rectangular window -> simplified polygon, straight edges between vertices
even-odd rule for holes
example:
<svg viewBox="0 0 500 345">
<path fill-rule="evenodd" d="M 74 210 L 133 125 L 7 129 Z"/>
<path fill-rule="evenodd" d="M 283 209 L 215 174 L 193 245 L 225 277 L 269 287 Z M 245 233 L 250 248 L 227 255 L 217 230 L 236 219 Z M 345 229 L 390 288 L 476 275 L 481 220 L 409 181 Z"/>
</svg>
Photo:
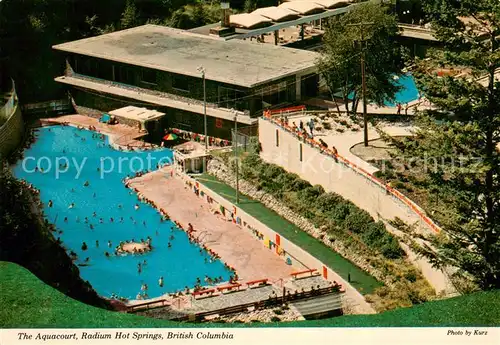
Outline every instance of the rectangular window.
<svg viewBox="0 0 500 345">
<path fill-rule="evenodd" d="M 153 84 L 157 84 L 156 71 L 157 70 L 147 69 L 142 69 L 142 72 L 141 81 L 146 83 Z"/>
<path fill-rule="evenodd" d="M 279 147 L 279 131 L 280 130 L 276 129 L 276 146 Z"/>
<path fill-rule="evenodd" d="M 303 152 L 302 148 L 303 150 L 302 144 L 299 144 L 299 159 L 301 163 L 303 159 Z"/>
<path fill-rule="evenodd" d="M 173 76 L 172 79 L 172 87 L 175 89 L 186 92 L 189 92 L 189 84 L 188 79 L 182 76 Z"/>
<path fill-rule="evenodd" d="M 246 110 L 248 106 L 245 97 L 245 93 L 242 91 L 226 87 L 220 86 L 218 88 L 218 105 L 224 108 L 231 109 L 233 108 L 241 111 Z"/>
</svg>

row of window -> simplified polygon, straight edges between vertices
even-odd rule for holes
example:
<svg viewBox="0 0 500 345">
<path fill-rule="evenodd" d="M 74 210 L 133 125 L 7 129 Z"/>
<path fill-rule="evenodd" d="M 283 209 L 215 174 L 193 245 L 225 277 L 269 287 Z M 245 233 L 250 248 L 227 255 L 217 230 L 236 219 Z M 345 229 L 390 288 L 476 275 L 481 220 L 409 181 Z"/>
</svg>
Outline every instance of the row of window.
<svg viewBox="0 0 500 345">
<path fill-rule="evenodd" d="M 69 56 L 69 61 L 75 72 L 81 74 L 130 85 L 139 86 L 145 86 L 156 90 L 159 83 L 158 70 L 143 68 L 141 69 L 124 64 L 77 55 Z M 241 111 L 250 110 L 254 113 L 258 113 L 263 109 L 277 106 L 281 104 L 286 104 L 294 101 L 294 84 L 287 85 L 287 81 L 265 86 L 255 92 L 250 99 L 246 92 L 225 86 L 218 86 L 217 93 L 217 100 L 211 99 L 207 100 L 212 103 L 217 102 L 218 106 L 223 108 L 240 110 Z M 188 96 L 192 90 L 188 77 L 172 74 L 171 77 L 171 87 L 182 94 Z M 201 85 L 196 89 L 199 91 Z"/>
</svg>

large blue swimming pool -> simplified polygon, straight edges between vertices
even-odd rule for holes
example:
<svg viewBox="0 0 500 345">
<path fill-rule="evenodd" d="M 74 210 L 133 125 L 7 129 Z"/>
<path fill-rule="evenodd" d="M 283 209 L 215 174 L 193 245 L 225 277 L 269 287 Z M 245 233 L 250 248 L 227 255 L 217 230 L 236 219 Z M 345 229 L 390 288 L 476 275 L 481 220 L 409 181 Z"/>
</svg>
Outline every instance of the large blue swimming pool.
<svg viewBox="0 0 500 345">
<path fill-rule="evenodd" d="M 153 170 L 160 159 L 166 160 L 172 157 L 170 149 L 141 152 L 122 152 L 109 147 L 107 136 L 103 140 L 92 132 L 71 127 L 54 126 L 39 129 L 36 134 L 37 140 L 25 153 L 25 158 L 14 167 L 14 175 L 31 183 L 40 190 L 40 197 L 44 205 L 44 211 L 49 221 L 55 223 L 59 232 L 53 236 L 59 237 L 68 252 L 73 251 L 77 254 L 81 277 L 89 282 L 100 295 L 109 296 L 114 293 L 122 297 L 134 299 L 145 282 L 149 288 L 147 293 L 150 298 L 194 286 L 198 277 L 203 281 L 205 276 L 229 279 L 230 273 L 219 259 L 211 262 L 208 253 L 188 241 L 187 235 L 170 221 L 161 222 L 159 211 L 144 203 L 136 210 L 135 205 L 139 203 L 136 194 L 124 186 L 122 179 L 132 172 L 147 168 L 150 163 Z M 114 256 L 114 248 L 122 241 L 146 239 L 149 235 L 152 239 L 153 251 L 140 255 Z M 66 170 L 63 156 L 68 159 L 67 172 L 56 174 L 55 167 Z M 164 276 L 164 286 L 160 287 L 158 282 L 160 276 Z M 140 274 L 137 263 L 145 261 Z M 88 249 L 82 251 L 82 242 L 86 242 Z M 105 257 L 106 250 L 113 255 Z M 53 207 L 48 207 L 51 199 Z M 111 169 L 112 161 L 116 168 Z M 173 245 L 168 248 L 168 241 Z M 109 240 L 113 246 L 108 247 Z M 38 164 L 38 171 L 34 171 Z M 86 224 L 85 217 L 89 220 Z"/>
</svg>

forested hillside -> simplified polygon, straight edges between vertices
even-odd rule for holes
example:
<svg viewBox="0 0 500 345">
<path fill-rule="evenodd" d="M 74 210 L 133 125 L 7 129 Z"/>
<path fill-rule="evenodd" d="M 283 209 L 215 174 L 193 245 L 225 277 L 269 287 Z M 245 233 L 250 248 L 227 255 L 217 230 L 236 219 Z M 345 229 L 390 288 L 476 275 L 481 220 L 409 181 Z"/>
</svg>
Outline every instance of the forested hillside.
<svg viewBox="0 0 500 345">
<path fill-rule="evenodd" d="M 64 57 L 50 48 L 56 44 L 135 26 L 150 23 L 187 29 L 219 21 L 220 15 L 220 1 L 183 0 L 2 0 L 0 4 L 0 81 L 3 88 L 8 87 L 10 78 L 15 80 L 21 102 L 36 102 L 64 97 L 63 87 L 52 81 L 54 77 L 62 74 L 64 66 Z M 265 6 L 275 5 L 277 0 L 233 0 L 230 5 L 234 12 Z"/>
</svg>

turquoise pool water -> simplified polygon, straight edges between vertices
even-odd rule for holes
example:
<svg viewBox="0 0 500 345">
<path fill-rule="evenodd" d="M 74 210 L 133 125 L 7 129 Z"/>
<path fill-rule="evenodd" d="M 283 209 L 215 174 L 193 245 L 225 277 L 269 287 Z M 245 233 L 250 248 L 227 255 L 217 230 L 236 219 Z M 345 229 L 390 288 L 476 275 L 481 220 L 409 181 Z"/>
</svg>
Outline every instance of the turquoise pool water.
<svg viewBox="0 0 500 345">
<path fill-rule="evenodd" d="M 384 102 L 385 106 L 390 107 L 396 107 L 398 103 L 405 104 L 417 100 L 419 97 L 419 92 L 416 85 L 414 78 L 409 74 L 405 74 L 400 76 L 396 76 L 391 82 L 397 85 L 402 86 L 401 90 L 395 94 L 395 103 L 391 102 L 387 100 Z M 341 93 L 336 93 L 335 96 L 342 97 Z M 352 100 L 353 93 L 348 96 Z"/>
<path fill-rule="evenodd" d="M 139 202 L 135 193 L 125 187 L 121 179 L 137 171 L 147 169 L 149 164 L 154 171 L 160 158 L 164 162 L 172 157 L 172 152 L 168 149 L 142 152 L 122 152 L 109 147 L 107 136 L 103 140 L 90 131 L 62 126 L 40 128 L 36 134 L 37 140 L 25 153 L 25 158 L 14 167 L 14 175 L 27 181 L 39 189 L 46 216 L 62 233 L 54 234 L 68 251 L 74 251 L 78 257 L 76 263 L 86 265 L 79 267 L 82 278 L 88 281 L 100 295 L 108 297 L 114 293 L 122 297 L 135 299 L 144 283 L 149 287 L 147 293 L 150 298 L 194 286 L 198 277 L 203 281 L 206 274 L 212 278 L 221 276 L 226 282 L 231 274 L 220 260 L 210 261 L 210 256 L 198 246 L 189 242 L 186 233 L 178 228 L 170 220 L 162 222 L 159 212 L 151 206 Z M 114 256 L 114 250 L 120 241 L 145 239 L 149 236 L 152 240 L 153 251 L 140 255 Z M 57 175 L 55 167 L 66 170 L 62 156 L 68 159 L 67 171 Z M 145 260 L 147 264 L 138 272 L 138 263 Z M 160 276 L 164 276 L 164 286 L 160 287 L 158 282 Z M 82 242 L 87 243 L 88 249 L 82 250 Z M 33 171 L 37 165 L 44 170 Z M 112 241 L 112 246 L 108 248 L 108 241 Z M 106 251 L 110 253 L 110 257 L 104 256 Z M 49 208 L 50 199 L 54 204 Z M 140 205 L 139 209 L 135 209 L 136 204 Z M 87 180 L 89 185 L 83 186 Z M 169 241 L 173 245 L 168 248 Z M 90 221 L 86 224 L 85 217 Z M 112 161 L 115 166 L 112 170 Z"/>
<path fill-rule="evenodd" d="M 392 81 L 397 85 L 402 86 L 402 88 L 395 96 L 395 103 L 388 101 L 384 102 L 386 106 L 393 107 L 397 106 L 397 103 L 401 103 L 403 105 L 410 102 L 417 100 L 419 97 L 419 93 L 414 79 L 411 75 L 407 74 L 406 75 L 402 75 L 397 79 Z"/>
</svg>

